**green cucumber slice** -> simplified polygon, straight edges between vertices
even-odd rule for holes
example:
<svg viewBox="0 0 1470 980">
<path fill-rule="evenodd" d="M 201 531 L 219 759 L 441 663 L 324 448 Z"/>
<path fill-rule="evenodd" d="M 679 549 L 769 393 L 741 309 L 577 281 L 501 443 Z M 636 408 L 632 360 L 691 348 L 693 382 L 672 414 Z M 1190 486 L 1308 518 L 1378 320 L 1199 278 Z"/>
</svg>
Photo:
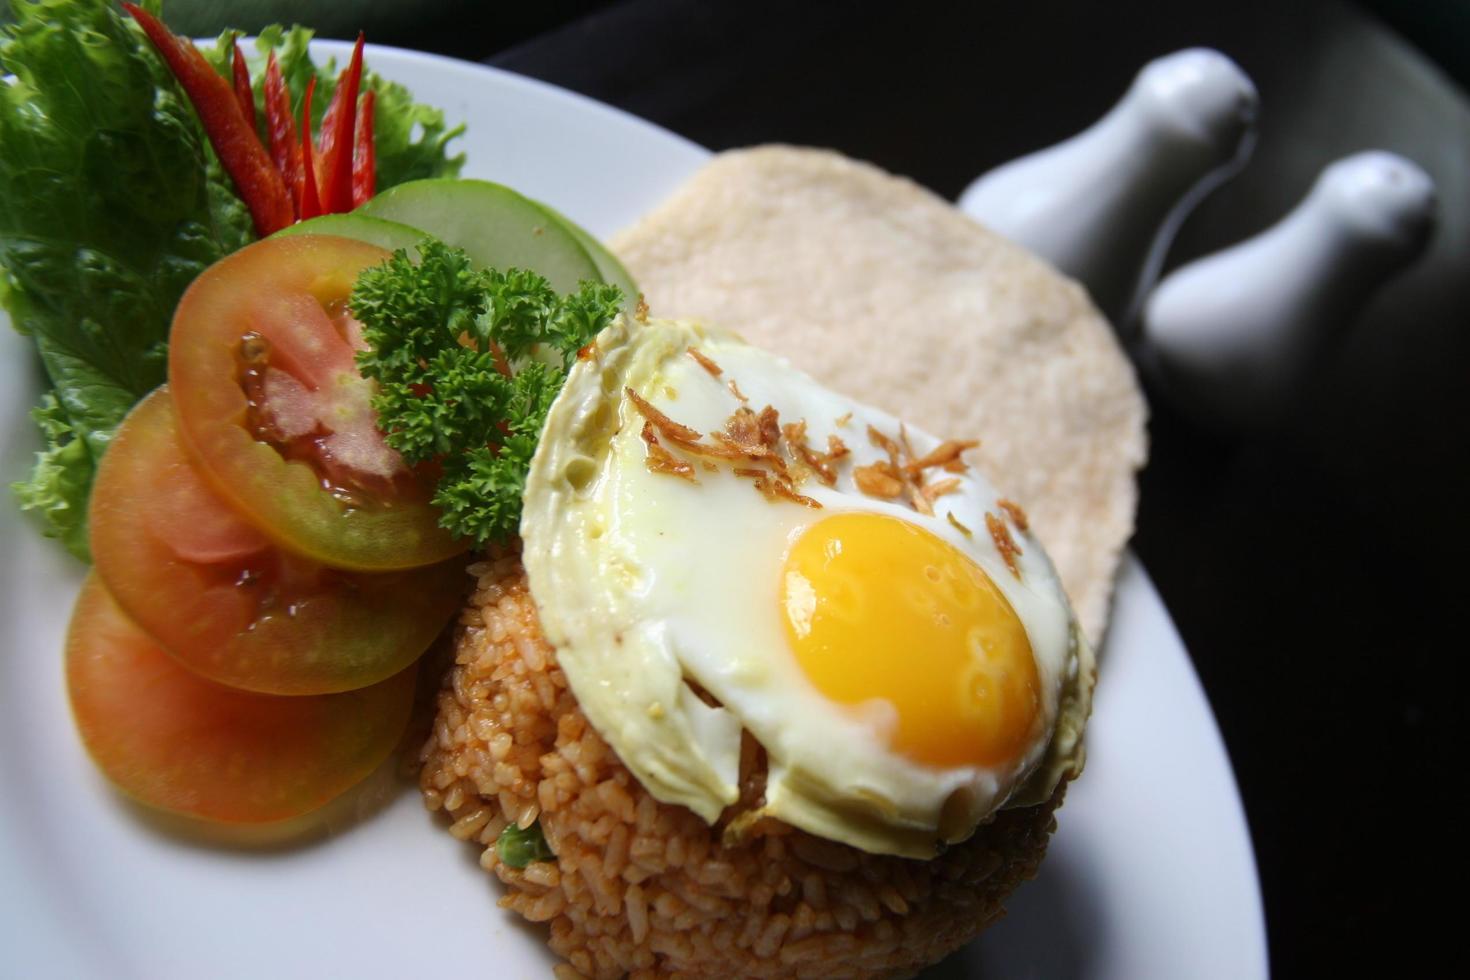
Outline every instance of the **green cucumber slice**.
<svg viewBox="0 0 1470 980">
<path fill-rule="evenodd" d="M 627 269 L 613 253 L 588 231 L 572 220 L 544 203 L 534 202 L 552 218 L 560 223 L 574 236 L 587 252 L 597 267 L 603 281 L 618 286 L 624 294 L 626 306 L 631 309 L 637 302 L 641 290 Z"/>
<path fill-rule="evenodd" d="M 405 249 L 414 254 L 412 250 L 418 243 L 433 236 L 419 228 L 354 212 L 354 213 L 324 215 L 291 225 L 275 233 L 274 237 L 307 234 L 335 235 L 368 243 L 389 250 Z"/>
<path fill-rule="evenodd" d="M 399 184 L 369 200 L 356 213 L 413 225 L 452 246 L 462 247 L 477 266 L 502 269 L 513 267 L 533 270 L 547 278 L 554 289 L 562 293 L 575 291 L 582 280 L 604 281 L 598 266 L 574 234 L 535 203 L 507 187 L 487 181 L 455 178 L 431 178 Z"/>
</svg>

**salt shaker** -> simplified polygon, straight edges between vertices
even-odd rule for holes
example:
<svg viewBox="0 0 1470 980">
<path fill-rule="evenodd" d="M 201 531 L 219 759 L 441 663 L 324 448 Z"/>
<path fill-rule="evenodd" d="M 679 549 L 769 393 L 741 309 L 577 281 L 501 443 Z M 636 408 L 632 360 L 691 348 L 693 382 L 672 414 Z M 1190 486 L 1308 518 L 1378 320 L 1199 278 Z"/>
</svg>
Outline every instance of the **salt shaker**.
<svg viewBox="0 0 1470 980">
<path fill-rule="evenodd" d="M 1419 257 L 1431 236 L 1435 212 L 1435 188 L 1432 179 L 1412 161 L 1385 151 L 1368 151 L 1346 157 L 1325 168 L 1304 200 L 1282 220 L 1259 235 L 1175 270 L 1150 294 L 1142 311 L 1141 355 L 1171 398 L 1184 410 L 1221 428 L 1248 428 L 1267 424 L 1289 408 L 1295 391 L 1331 341 L 1384 282 Z"/>
<path fill-rule="evenodd" d="M 959 196 L 958 207 L 982 223 L 1039 254 L 1087 286 L 1099 308 L 1117 324 L 1129 319 L 1142 282 L 1157 263 L 1174 228 L 1197 200 L 1241 166 L 1252 145 L 1258 98 L 1251 80 L 1227 56 L 1210 49 L 1187 49 L 1157 59 L 1144 66 L 1122 99 L 1098 122 L 1066 141 L 1002 165 L 978 178 Z"/>
</svg>

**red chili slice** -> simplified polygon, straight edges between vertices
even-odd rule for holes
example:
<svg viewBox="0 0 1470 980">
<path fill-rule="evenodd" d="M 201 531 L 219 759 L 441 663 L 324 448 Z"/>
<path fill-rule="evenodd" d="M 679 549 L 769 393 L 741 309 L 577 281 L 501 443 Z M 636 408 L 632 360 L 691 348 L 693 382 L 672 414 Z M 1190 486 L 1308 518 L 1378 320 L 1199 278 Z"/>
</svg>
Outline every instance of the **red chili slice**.
<svg viewBox="0 0 1470 980">
<path fill-rule="evenodd" d="M 375 91 L 369 90 L 363 94 L 359 105 L 353 163 L 352 207 L 360 207 L 375 195 L 376 174 L 374 129 Z"/>
<path fill-rule="evenodd" d="M 296 124 L 290 106 L 290 97 L 274 53 L 270 51 L 268 58 L 264 88 L 268 135 L 271 155 L 292 197 L 293 209 L 299 207 L 302 191 L 302 154 L 295 128 Z"/>
<path fill-rule="evenodd" d="M 303 103 L 300 141 L 302 174 L 301 191 L 298 203 L 297 212 L 301 220 L 317 217 L 323 213 L 319 191 L 312 144 L 311 127 L 312 104 L 317 80 L 313 77 L 308 83 Z"/>
<path fill-rule="evenodd" d="M 323 118 L 318 148 L 320 173 L 318 184 L 322 213 L 343 213 L 352 210 L 352 171 L 357 101 L 360 87 L 364 36 L 360 32 L 347 68 L 340 75 L 333 97 Z"/>
<path fill-rule="evenodd" d="M 253 130 L 256 126 L 256 114 L 252 86 L 245 58 L 236 40 L 233 45 L 232 76 L 237 102 L 246 121 Z"/>
<path fill-rule="evenodd" d="M 175 35 L 153 16 L 132 2 L 122 5 L 140 25 L 188 96 L 220 160 L 250 211 L 257 234 L 264 237 L 293 223 L 294 213 L 284 180 L 263 147 L 255 130 L 242 113 L 233 86 L 219 75 L 192 43 Z"/>
</svg>

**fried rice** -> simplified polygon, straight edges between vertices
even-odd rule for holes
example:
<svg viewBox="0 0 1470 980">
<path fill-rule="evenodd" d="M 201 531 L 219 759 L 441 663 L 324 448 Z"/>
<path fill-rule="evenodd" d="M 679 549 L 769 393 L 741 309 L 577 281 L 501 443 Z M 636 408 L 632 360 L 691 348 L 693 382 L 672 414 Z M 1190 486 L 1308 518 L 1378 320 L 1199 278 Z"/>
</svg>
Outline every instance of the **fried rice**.
<svg viewBox="0 0 1470 980">
<path fill-rule="evenodd" d="M 1033 876 L 1042 860 L 1066 784 L 1042 806 L 1002 810 L 967 841 L 928 861 L 870 854 L 818 838 L 770 819 L 763 820 L 736 841 L 724 832 L 732 816 L 760 800 L 765 761 L 752 739 L 741 756 L 742 797 L 713 828 L 685 808 L 660 803 L 645 791 L 586 721 L 541 630 L 518 555 L 508 551 L 470 567 L 478 582 L 460 619 L 453 660 L 437 697 L 437 716 L 421 755 L 420 783 L 427 808 L 446 813 L 451 833 L 482 848 L 480 864 L 505 883 L 502 905 L 547 926 L 559 977 L 881 977 L 910 975 L 969 941 L 1003 913 L 1003 901 L 1020 882 Z M 517 869 L 499 860 L 494 843 L 503 828 L 538 821 L 555 858 Z"/>
</svg>

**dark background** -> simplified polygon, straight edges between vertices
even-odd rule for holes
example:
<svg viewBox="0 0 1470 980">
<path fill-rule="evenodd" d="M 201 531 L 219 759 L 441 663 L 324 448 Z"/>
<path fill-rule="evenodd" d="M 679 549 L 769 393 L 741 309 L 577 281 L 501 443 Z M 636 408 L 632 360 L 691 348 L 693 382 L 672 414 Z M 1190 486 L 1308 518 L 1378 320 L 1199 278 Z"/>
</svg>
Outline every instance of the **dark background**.
<svg viewBox="0 0 1470 980">
<path fill-rule="evenodd" d="M 173 27 L 195 35 L 295 18 L 312 21 L 324 36 L 349 36 L 363 25 L 372 41 L 472 58 L 563 85 L 639 115 L 716 150 L 770 140 L 829 146 L 882 165 L 952 197 L 983 170 L 1076 132 L 1105 112 L 1146 60 L 1191 44 L 1220 48 L 1254 78 L 1262 99 L 1260 140 L 1249 168 L 1203 203 L 1184 226 L 1169 256 L 1169 266 L 1259 232 L 1298 202 L 1324 164 L 1362 148 L 1394 149 L 1418 161 L 1440 185 L 1440 230 L 1424 261 L 1381 292 L 1323 356 L 1286 421 L 1246 439 L 1203 434 L 1153 396 L 1152 445 L 1134 546 L 1156 582 L 1201 675 L 1234 762 L 1258 854 L 1274 973 L 1320 976 L 1359 966 L 1406 974 L 1463 970 L 1461 780 L 1457 759 L 1463 629 L 1458 629 L 1470 541 L 1470 241 L 1470 2 L 1298 2 L 946 4 L 703 3 L 656 0 L 506 4 L 369 0 L 337 4 L 173 2 L 166 5 Z"/>
</svg>

